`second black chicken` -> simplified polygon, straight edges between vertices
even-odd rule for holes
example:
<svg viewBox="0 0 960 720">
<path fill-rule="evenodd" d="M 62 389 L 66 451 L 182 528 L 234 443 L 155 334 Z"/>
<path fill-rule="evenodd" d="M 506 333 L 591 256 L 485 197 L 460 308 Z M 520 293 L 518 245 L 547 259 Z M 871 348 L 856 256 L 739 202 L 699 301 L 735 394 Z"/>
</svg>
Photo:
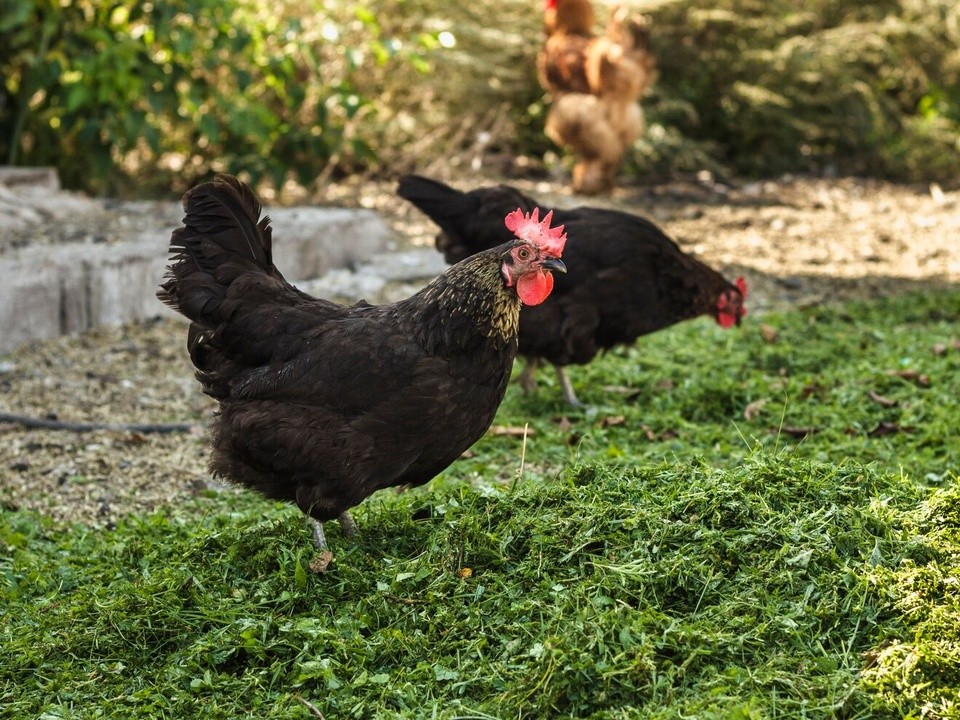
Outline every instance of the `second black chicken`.
<svg viewBox="0 0 960 720">
<path fill-rule="evenodd" d="M 638 337 L 702 315 L 710 315 L 724 328 L 738 325 L 746 312 L 744 303 L 748 288 L 742 276 L 732 283 L 703 262 L 686 253 L 649 220 L 629 213 L 589 206 L 554 210 L 554 222 L 563 224 L 567 237 L 564 259 L 568 273 L 557 277 L 552 296 L 540 305 L 523 309 L 520 318 L 519 353 L 530 360 L 519 380 L 527 391 L 534 386 L 534 372 L 541 359 L 554 365 L 567 403 L 581 406 L 564 369 L 567 365 L 589 363 L 599 351 L 635 341 Z M 511 239 L 501 220 L 506 212 L 519 207 L 527 211 L 541 204 L 506 184 L 463 192 L 423 176 L 410 175 L 400 178 L 398 194 L 418 207 L 442 229 L 436 244 L 449 264 Z"/>
</svg>

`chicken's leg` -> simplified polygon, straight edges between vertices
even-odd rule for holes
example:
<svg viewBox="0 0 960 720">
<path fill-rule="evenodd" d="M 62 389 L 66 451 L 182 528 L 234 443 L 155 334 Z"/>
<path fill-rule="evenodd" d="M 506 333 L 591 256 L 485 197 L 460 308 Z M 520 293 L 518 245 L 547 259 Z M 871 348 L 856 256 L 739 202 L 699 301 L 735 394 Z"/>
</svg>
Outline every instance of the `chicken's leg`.
<svg viewBox="0 0 960 720">
<path fill-rule="evenodd" d="M 313 525 L 313 536 L 315 544 L 320 551 L 327 550 L 327 545 L 323 528 L 323 523 L 315 519 L 311 518 L 311 521 Z"/>
<path fill-rule="evenodd" d="M 536 389 L 536 381 L 535 374 L 539 364 L 539 359 L 531 357 L 527 360 L 523 370 L 517 379 L 519 384 L 525 393 L 529 393 Z"/>
<path fill-rule="evenodd" d="M 561 386 L 564 399 L 571 406 L 575 408 L 584 408 L 584 404 L 580 402 L 576 396 L 571 382 L 566 374 L 563 366 L 556 365 L 555 368 L 558 380 Z"/>
<path fill-rule="evenodd" d="M 338 518 L 341 528 L 342 534 L 346 537 L 352 537 L 356 535 L 358 531 L 357 524 L 348 511 L 344 511 Z"/>
<path fill-rule="evenodd" d="M 342 534 L 346 537 L 351 537 L 357 534 L 358 530 L 356 523 L 348 511 L 344 511 L 337 519 L 340 524 Z M 311 519 L 313 526 L 313 535 L 315 544 L 319 550 L 326 550 L 328 549 L 322 522 L 312 518 Z"/>
</svg>

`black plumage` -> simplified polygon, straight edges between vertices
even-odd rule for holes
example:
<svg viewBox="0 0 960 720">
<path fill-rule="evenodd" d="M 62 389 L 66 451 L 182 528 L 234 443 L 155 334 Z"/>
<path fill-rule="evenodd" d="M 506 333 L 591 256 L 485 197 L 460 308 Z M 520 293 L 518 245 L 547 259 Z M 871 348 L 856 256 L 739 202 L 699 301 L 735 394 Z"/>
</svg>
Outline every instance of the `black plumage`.
<svg viewBox="0 0 960 720">
<path fill-rule="evenodd" d="M 248 187 L 230 176 L 218 176 L 215 182 L 199 186 L 184 195 L 185 225 L 174 232 L 170 244 L 171 262 L 158 297 L 191 320 L 187 347 L 205 392 L 220 401 L 212 435 L 214 472 L 273 498 L 291 501 L 318 523 L 336 517 L 353 525 L 345 512 L 381 487 L 424 484 L 454 461 L 487 430 L 504 395 L 516 349 L 520 301 L 515 287 L 507 287 L 505 273 L 516 277 L 564 267 L 537 246 L 509 234 L 504 243 L 457 264 L 416 295 L 397 303 L 377 307 L 364 303 L 346 307 L 305 294 L 287 283 L 272 262 L 269 219 L 259 220 L 261 207 Z M 318 544 L 323 542 L 322 528 L 318 525 Z"/>
<path fill-rule="evenodd" d="M 643 217 L 619 211 L 592 207 L 554 209 L 553 222 L 563 225 L 567 235 L 564 258 L 568 273 L 557 277 L 553 293 L 543 304 L 522 310 L 520 320 L 519 353 L 532 360 L 520 380 L 529 388 L 538 359 L 546 360 L 557 368 L 567 401 L 574 405 L 579 404 L 563 368 L 570 364 L 587 364 L 599 351 L 635 341 L 638 337 L 701 315 L 710 315 L 725 327 L 738 323 L 745 312 L 743 305 L 746 287 L 741 278 L 735 285 L 701 261 L 683 251 L 654 224 Z M 532 207 L 540 204 L 511 186 L 500 185 L 463 192 L 431 179 L 413 175 L 401 177 L 397 193 L 427 214 L 442 230 L 436 245 L 450 263 L 503 241 L 506 229 L 492 220 L 507 207 Z"/>
</svg>

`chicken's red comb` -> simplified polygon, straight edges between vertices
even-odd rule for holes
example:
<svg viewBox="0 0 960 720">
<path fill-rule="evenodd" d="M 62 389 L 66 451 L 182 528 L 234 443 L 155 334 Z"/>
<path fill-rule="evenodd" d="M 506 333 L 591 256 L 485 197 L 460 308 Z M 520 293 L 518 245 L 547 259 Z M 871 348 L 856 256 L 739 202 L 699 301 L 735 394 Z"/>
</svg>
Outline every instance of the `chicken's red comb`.
<svg viewBox="0 0 960 720">
<path fill-rule="evenodd" d="M 508 214 L 505 219 L 506 226 L 520 239 L 537 245 L 545 254 L 555 257 L 560 257 L 566 241 L 566 236 L 561 225 L 554 228 L 550 227 L 553 211 L 547 213 L 542 221 L 539 220 L 539 208 L 535 207 L 531 213 L 525 215 L 520 208 Z"/>
<path fill-rule="evenodd" d="M 741 276 L 736 279 L 735 284 L 740 292 L 742 297 L 746 298 L 748 292 L 747 288 L 747 284 L 744 278 Z"/>
</svg>

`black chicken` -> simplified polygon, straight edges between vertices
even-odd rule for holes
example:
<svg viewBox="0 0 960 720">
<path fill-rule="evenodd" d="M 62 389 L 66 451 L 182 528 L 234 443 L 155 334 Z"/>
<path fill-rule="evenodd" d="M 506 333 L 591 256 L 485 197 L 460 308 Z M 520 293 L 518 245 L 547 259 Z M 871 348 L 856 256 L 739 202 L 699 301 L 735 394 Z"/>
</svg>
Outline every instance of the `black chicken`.
<svg viewBox="0 0 960 720">
<path fill-rule="evenodd" d="M 519 353 L 530 360 L 519 380 L 526 390 L 532 389 L 537 362 L 543 358 L 555 366 L 567 403 L 580 406 L 564 368 L 568 364 L 587 364 L 600 350 L 632 342 L 638 337 L 701 315 L 711 315 L 723 328 L 738 325 L 745 312 L 746 282 L 739 277 L 734 285 L 699 260 L 685 253 L 650 220 L 623 212 L 592 207 L 553 210 L 554 220 L 562 222 L 568 237 L 564 254 L 569 273 L 558 278 L 550 299 L 535 308 L 524 309 L 520 317 Z M 398 193 L 425 213 L 444 231 L 437 238 L 437 247 L 451 263 L 504 241 L 509 235 L 495 223 L 506 208 L 534 208 L 537 202 L 506 184 L 462 192 L 432 179 L 411 175 L 400 178 Z"/>
<path fill-rule="evenodd" d="M 212 468 L 216 474 L 258 490 L 268 497 L 291 501 L 313 519 L 317 546 L 326 547 L 321 522 L 338 517 L 345 535 L 356 529 L 348 510 L 376 491 L 389 486 L 424 484 L 451 464 L 487 430 L 503 397 L 516 352 L 520 304 L 542 302 L 553 286 L 550 270 L 565 271 L 559 258 L 564 244 L 562 228 L 549 229 L 549 216 L 539 223 L 538 213 L 506 212 L 507 241 L 455 265 L 415 296 L 391 305 L 373 306 L 362 302 L 349 308 L 311 297 L 288 284 L 272 262 L 269 218 L 259 219 L 261 208 L 250 188 L 231 176 L 219 175 L 214 182 L 198 186 L 184 195 L 185 225 L 174 232 L 170 244 L 171 261 L 157 297 L 190 319 L 187 348 L 205 392 L 219 401 L 220 411 L 214 424 Z"/>
</svg>

